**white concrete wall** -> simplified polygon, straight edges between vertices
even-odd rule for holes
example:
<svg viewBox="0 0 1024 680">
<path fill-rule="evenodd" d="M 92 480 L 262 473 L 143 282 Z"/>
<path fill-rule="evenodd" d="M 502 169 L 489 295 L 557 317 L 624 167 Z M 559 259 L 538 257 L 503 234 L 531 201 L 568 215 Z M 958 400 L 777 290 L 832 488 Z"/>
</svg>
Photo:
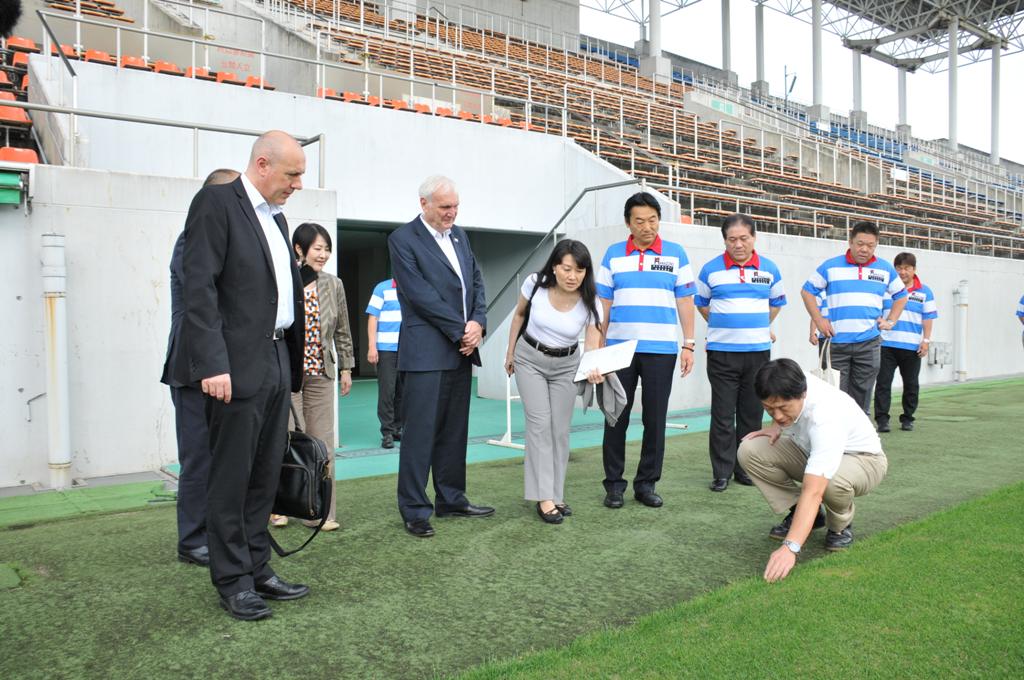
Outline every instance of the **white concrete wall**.
<svg viewBox="0 0 1024 680">
<path fill-rule="evenodd" d="M 30 214 L 10 209 L 0 212 L 0 306 L 5 331 L 0 336 L 0 427 L 5 439 L 0 451 L 0 487 L 48 482 L 46 396 L 27 406 L 26 402 L 46 389 L 41 268 L 41 235 L 50 231 L 66 235 L 68 348 L 69 353 L 72 477 L 90 477 L 153 470 L 176 459 L 173 413 L 167 388 L 159 383 L 166 347 L 170 316 L 168 265 L 172 246 L 181 229 L 191 200 L 201 181 L 39 165 L 35 180 L 35 197 Z M 306 220 L 319 222 L 334 232 L 336 198 L 333 192 L 311 190 L 293 195 L 285 210 L 293 227 Z M 239 157 L 226 165 L 241 167 L 246 159 Z"/>
<path fill-rule="evenodd" d="M 923 282 L 931 287 L 936 297 L 939 316 L 934 325 L 932 341 L 955 343 L 953 291 L 961 280 L 968 280 L 970 292 L 967 349 L 967 378 L 972 379 L 1024 373 L 1024 353 L 1021 346 L 1021 326 L 1015 316 L 1017 302 L 1024 291 L 1024 262 L 992 257 L 953 254 L 917 250 L 918 272 Z M 777 337 L 772 353 L 773 357 L 791 357 L 807 368 L 814 365 L 817 350 L 808 343 L 809 319 L 798 293 L 808 276 L 822 261 L 845 251 L 846 242 L 764 233 L 757 237 L 757 250 L 779 266 L 786 288 L 788 303 L 781 311 L 773 327 Z M 706 373 L 706 356 L 703 349 L 707 325 L 697 313 L 695 334 L 698 341 L 695 370 L 686 380 L 676 377 L 670 404 L 672 410 L 710 406 L 711 395 Z M 699 226 L 662 223 L 661 233 L 664 238 L 684 244 L 696 276 L 704 263 L 723 252 L 720 230 Z M 505 380 L 502 364 L 507 344 L 509 319 L 505 318 L 492 332 L 496 341 L 488 340 L 484 350 L 484 368 L 479 375 L 479 391 L 482 397 L 504 398 Z M 621 222 L 609 227 L 573 229 L 567 236 L 587 243 L 595 260 L 599 262 L 608 246 L 627 237 L 629 232 Z M 922 365 L 921 384 L 953 381 L 954 365 L 948 364 L 943 367 Z M 884 246 L 878 248 L 878 256 L 890 260 L 902 249 Z M 897 374 L 896 385 L 901 384 Z"/>
</svg>

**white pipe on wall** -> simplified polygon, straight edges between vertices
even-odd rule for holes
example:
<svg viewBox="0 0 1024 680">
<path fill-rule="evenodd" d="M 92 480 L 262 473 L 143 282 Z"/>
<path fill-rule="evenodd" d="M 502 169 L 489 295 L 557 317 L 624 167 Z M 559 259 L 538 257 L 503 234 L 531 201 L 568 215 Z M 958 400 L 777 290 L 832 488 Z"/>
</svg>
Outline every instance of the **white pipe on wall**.
<svg viewBox="0 0 1024 680">
<path fill-rule="evenodd" d="M 969 297 L 967 280 L 961 280 L 954 290 L 955 308 L 955 334 L 956 339 L 954 343 L 954 381 L 959 382 L 967 381 L 967 361 L 968 313 Z"/>
<path fill-rule="evenodd" d="M 65 235 L 48 233 L 42 236 L 42 275 L 43 279 L 46 363 L 47 372 L 48 438 L 48 465 L 50 472 L 50 488 L 63 489 L 71 486 L 71 463 L 68 362 L 66 288 Z"/>
</svg>

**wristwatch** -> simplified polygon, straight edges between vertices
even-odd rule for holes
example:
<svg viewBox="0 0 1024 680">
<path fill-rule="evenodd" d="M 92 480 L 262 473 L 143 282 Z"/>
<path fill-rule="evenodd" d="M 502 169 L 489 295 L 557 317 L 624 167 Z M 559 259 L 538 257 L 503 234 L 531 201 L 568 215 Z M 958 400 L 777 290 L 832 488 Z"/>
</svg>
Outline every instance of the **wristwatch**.
<svg viewBox="0 0 1024 680">
<path fill-rule="evenodd" d="M 801 550 L 801 544 L 787 539 L 783 541 L 783 545 L 789 549 L 794 555 L 798 555 Z"/>
</svg>

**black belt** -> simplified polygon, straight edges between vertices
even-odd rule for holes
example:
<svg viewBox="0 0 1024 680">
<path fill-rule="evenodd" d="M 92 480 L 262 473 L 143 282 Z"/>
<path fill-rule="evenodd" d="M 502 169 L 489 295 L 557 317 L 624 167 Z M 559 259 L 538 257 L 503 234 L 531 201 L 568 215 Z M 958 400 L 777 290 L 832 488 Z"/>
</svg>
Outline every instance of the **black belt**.
<svg viewBox="0 0 1024 680">
<path fill-rule="evenodd" d="M 570 347 L 560 348 L 554 348 L 546 346 L 533 338 L 528 334 L 524 332 L 522 337 L 526 343 L 547 356 L 556 357 L 565 357 L 574 354 L 578 348 L 578 343 Z"/>
<path fill-rule="evenodd" d="M 283 339 L 285 334 L 285 329 L 275 329 L 271 338 L 275 341 Z"/>
</svg>

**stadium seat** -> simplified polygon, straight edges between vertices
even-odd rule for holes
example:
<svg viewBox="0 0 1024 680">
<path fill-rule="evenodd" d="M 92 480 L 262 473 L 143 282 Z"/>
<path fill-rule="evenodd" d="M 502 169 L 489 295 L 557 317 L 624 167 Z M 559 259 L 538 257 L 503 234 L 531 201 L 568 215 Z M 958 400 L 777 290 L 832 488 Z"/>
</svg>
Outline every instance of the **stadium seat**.
<svg viewBox="0 0 1024 680">
<path fill-rule="evenodd" d="M 83 60 L 87 62 L 107 64 L 108 65 L 116 65 L 115 59 L 108 53 L 101 50 L 87 49 L 84 56 Z"/>
<path fill-rule="evenodd" d="M 157 73 L 162 73 L 170 75 L 183 76 L 184 72 L 175 64 L 171 62 L 160 60 L 156 60 L 153 65 L 153 71 Z"/>
<path fill-rule="evenodd" d="M 10 147 L 4 147 L 0 149 L 0 161 L 7 161 L 36 164 L 40 163 L 36 151 L 29 149 Z"/>
<path fill-rule="evenodd" d="M 123 68 L 138 70 L 150 71 L 152 69 L 143 58 L 139 57 L 124 55 L 121 59 L 120 66 Z"/>
<path fill-rule="evenodd" d="M 17 52 L 13 54 L 11 61 L 11 66 L 16 69 L 21 70 L 26 70 L 28 65 L 28 54 L 23 52 Z"/>
<path fill-rule="evenodd" d="M 452 117 L 454 116 L 453 112 L 450 108 L 442 107 L 438 107 L 436 110 L 436 115 L 444 117 Z"/>
<path fill-rule="evenodd" d="M 217 72 L 215 80 L 219 83 L 223 83 L 241 86 L 245 84 L 244 81 L 239 80 L 235 73 L 227 71 Z"/>
<path fill-rule="evenodd" d="M 496 123 L 504 127 L 508 127 L 512 125 L 512 123 L 511 119 L 507 118 L 499 118 Z"/>
<path fill-rule="evenodd" d="M 12 51 L 30 53 L 39 53 L 40 50 L 34 40 L 27 38 L 11 35 L 7 40 L 7 48 Z"/>
<path fill-rule="evenodd" d="M 267 90 L 275 90 L 276 88 L 268 84 L 258 76 L 247 76 L 245 83 L 245 87 L 256 88 L 260 88 L 262 85 L 262 89 Z"/>
<path fill-rule="evenodd" d="M 432 112 L 431 107 L 426 104 L 418 103 L 413 105 L 413 109 L 416 113 L 431 114 Z"/>
<path fill-rule="evenodd" d="M 29 76 L 27 73 L 22 76 L 20 89 L 23 91 L 27 91 L 29 86 Z"/>
<path fill-rule="evenodd" d="M 382 102 L 380 98 L 374 95 L 367 96 L 367 103 L 371 106 L 380 106 Z"/>
<path fill-rule="evenodd" d="M 403 100 L 392 100 L 385 103 L 385 104 L 395 110 L 409 110 L 409 105 Z"/>
<path fill-rule="evenodd" d="M 461 111 L 457 114 L 459 119 L 467 121 L 472 121 L 477 119 L 476 115 L 470 112 L 466 111 Z"/>
<path fill-rule="evenodd" d="M 9 89 L 13 89 L 13 84 L 8 77 L 6 72 L 0 70 L 0 88 L 5 90 Z"/>
<path fill-rule="evenodd" d="M 185 75 L 186 78 L 191 78 L 208 81 L 215 81 L 216 79 L 212 76 L 210 74 L 208 69 L 199 67 L 193 67 L 191 66 L 186 68 Z"/>
<path fill-rule="evenodd" d="M 341 99 L 333 88 L 318 87 L 316 93 L 317 98 L 339 100 Z"/>
<path fill-rule="evenodd" d="M 31 126 L 32 122 L 27 113 L 24 109 L 17 108 L 6 106 L 0 106 L 0 125 Z M 10 92 L 0 91 L 0 101 L 15 101 L 15 96 Z"/>
<path fill-rule="evenodd" d="M 349 91 L 345 91 L 342 97 L 343 101 L 348 102 L 362 102 L 362 96 L 358 93 L 353 92 Z"/>
<path fill-rule="evenodd" d="M 79 55 L 73 46 L 65 44 L 61 44 L 60 47 L 66 58 L 70 60 L 75 60 L 79 59 Z M 51 44 L 51 56 L 57 56 L 58 54 L 57 44 Z"/>
</svg>

